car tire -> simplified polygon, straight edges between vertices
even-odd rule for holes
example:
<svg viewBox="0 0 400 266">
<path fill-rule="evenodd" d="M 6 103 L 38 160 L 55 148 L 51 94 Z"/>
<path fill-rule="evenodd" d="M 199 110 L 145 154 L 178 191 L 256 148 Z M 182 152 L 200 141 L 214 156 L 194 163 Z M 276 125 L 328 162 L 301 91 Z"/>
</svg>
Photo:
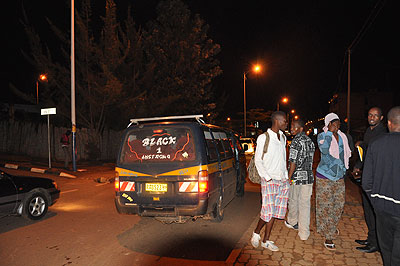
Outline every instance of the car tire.
<svg viewBox="0 0 400 266">
<path fill-rule="evenodd" d="M 216 222 L 220 222 L 222 221 L 224 216 L 223 201 L 222 195 L 220 194 L 214 207 L 214 209 L 212 213 L 213 221 Z"/>
<path fill-rule="evenodd" d="M 23 211 L 22 213 L 24 217 L 33 220 L 38 220 L 44 217 L 48 210 L 48 200 L 45 194 L 41 192 L 38 191 L 29 193 L 24 201 L 23 206 Z"/>
</svg>

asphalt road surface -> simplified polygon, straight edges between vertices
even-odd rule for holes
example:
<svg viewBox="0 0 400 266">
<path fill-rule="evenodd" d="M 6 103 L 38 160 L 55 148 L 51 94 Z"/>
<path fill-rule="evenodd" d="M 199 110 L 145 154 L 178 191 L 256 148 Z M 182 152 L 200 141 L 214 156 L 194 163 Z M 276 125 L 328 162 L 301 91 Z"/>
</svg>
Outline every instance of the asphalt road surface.
<svg viewBox="0 0 400 266">
<path fill-rule="evenodd" d="M 121 215 L 116 212 L 113 200 L 113 183 L 95 183 L 94 179 L 101 176 L 113 176 L 113 169 L 99 169 L 99 172 L 85 178 L 71 179 L 52 176 L 46 176 L 55 179 L 61 189 L 61 197 L 55 205 L 49 208 L 47 216 L 42 221 L 29 221 L 21 217 L 9 216 L 0 218 L 0 265 L 190 265 L 213 265 L 226 260 L 243 234 L 258 215 L 260 208 L 260 195 L 254 187 L 247 191 L 244 197 L 234 199 L 225 210 L 224 220 L 220 223 L 216 223 L 203 219 L 191 220 L 183 224 L 164 224 L 152 218 L 140 217 L 133 215 Z M 22 174 L 43 176 L 47 175 L 19 171 L 14 171 Z"/>
</svg>

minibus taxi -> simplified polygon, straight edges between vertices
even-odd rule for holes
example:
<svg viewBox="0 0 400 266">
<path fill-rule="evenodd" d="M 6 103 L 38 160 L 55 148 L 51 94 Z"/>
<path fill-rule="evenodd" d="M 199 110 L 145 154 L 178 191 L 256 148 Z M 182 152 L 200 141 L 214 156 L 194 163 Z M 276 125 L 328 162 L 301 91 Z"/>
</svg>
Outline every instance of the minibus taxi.
<svg viewBox="0 0 400 266">
<path fill-rule="evenodd" d="M 141 216 L 152 216 L 165 221 L 180 222 L 201 217 L 217 221 L 222 221 L 224 214 L 224 209 L 235 197 L 243 195 L 246 172 L 244 152 L 240 144 L 238 135 L 231 130 L 212 125 L 206 124 L 201 120 L 202 115 L 195 115 L 191 116 L 182 116 L 133 119 L 123 135 L 116 166 L 115 193 L 115 205 L 118 212 L 128 214 L 137 214 Z"/>
</svg>

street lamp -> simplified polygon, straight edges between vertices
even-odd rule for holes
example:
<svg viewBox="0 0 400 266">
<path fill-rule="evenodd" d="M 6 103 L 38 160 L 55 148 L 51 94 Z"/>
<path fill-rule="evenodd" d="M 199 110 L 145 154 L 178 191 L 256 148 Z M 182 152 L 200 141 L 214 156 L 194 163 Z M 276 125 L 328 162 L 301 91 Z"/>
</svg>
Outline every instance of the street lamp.
<svg viewBox="0 0 400 266">
<path fill-rule="evenodd" d="M 287 102 L 288 104 L 289 99 L 287 97 L 283 97 L 281 100 L 277 102 L 277 111 L 279 111 L 280 103 L 279 105 L 280 101 L 282 101 L 282 103 L 286 104 Z"/>
<path fill-rule="evenodd" d="M 243 81 L 244 99 L 244 136 L 248 135 L 247 134 L 246 129 L 246 78 L 247 80 L 246 76 L 251 70 L 256 73 L 260 72 L 261 70 L 261 66 L 257 64 L 252 69 L 248 71 L 243 73 Z"/>
<path fill-rule="evenodd" d="M 38 96 L 39 86 L 38 88 L 39 84 L 39 80 L 41 82 L 47 82 L 47 75 L 45 74 L 40 74 L 37 80 L 36 81 L 36 91 L 37 105 L 38 103 Z"/>
</svg>

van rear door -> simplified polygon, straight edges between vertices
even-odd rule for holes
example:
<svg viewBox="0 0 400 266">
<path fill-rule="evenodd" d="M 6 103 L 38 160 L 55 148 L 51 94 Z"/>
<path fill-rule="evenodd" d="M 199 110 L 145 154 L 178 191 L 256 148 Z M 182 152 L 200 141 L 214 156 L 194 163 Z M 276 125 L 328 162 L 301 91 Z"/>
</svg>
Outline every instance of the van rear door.
<svg viewBox="0 0 400 266">
<path fill-rule="evenodd" d="M 206 211 L 200 206 L 199 187 L 199 173 L 204 168 L 199 161 L 199 151 L 195 142 L 199 140 L 194 129 L 188 126 L 166 125 L 145 125 L 132 128 L 125 137 L 117 164 L 117 171 L 119 172 L 120 192 L 120 204 L 137 206 L 138 212 L 144 215 L 155 216 L 182 215 L 198 215 Z M 121 188 L 125 183 L 134 185 L 134 191 L 125 191 Z"/>
</svg>

